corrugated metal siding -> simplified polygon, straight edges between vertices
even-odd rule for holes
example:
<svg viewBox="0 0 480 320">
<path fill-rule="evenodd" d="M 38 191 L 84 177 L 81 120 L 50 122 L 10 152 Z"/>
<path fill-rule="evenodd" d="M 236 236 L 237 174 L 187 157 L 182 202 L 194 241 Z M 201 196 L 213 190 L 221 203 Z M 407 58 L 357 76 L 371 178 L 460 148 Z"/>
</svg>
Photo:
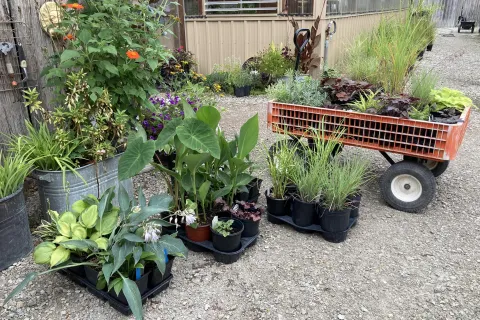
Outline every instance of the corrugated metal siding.
<svg viewBox="0 0 480 320">
<path fill-rule="evenodd" d="M 442 7 L 436 14 L 435 18 L 439 27 L 453 27 L 457 25 L 457 20 L 461 13 L 463 7 L 463 16 L 467 18 L 468 21 L 476 21 L 477 25 L 480 24 L 480 0 L 427 0 L 424 2 L 431 4 L 436 4 Z"/>
<path fill-rule="evenodd" d="M 239 58 L 242 62 L 256 55 L 273 41 L 276 45 L 287 44 L 293 49 L 293 29 L 290 23 L 286 18 L 274 16 L 244 16 L 240 17 L 221 17 L 185 20 L 187 49 L 193 52 L 198 63 L 198 71 L 206 74 L 212 72 L 214 64 L 221 64 L 229 57 Z M 389 16 L 404 13 L 396 10 L 395 12 L 375 13 L 348 16 L 334 17 L 337 24 L 337 32 L 330 43 L 328 58 L 329 65 L 334 65 L 340 58 L 345 47 L 360 33 L 371 29 L 378 24 L 382 16 Z M 296 18 L 302 28 L 310 28 L 315 20 L 312 16 L 307 18 Z M 331 19 L 322 19 L 319 29 L 324 30 Z M 317 49 L 323 57 L 323 42 Z M 324 32 L 321 37 L 324 38 Z"/>
</svg>

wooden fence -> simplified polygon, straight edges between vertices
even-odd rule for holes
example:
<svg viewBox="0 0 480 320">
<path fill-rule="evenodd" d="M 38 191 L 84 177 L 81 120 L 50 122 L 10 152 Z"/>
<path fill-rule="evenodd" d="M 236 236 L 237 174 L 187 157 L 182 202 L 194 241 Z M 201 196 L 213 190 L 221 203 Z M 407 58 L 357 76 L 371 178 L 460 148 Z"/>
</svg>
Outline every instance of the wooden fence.
<svg viewBox="0 0 480 320">
<path fill-rule="evenodd" d="M 476 21 L 476 26 L 480 25 L 480 0 L 427 0 L 426 3 L 435 4 L 441 7 L 440 8 L 435 17 L 439 27 L 453 27 L 457 25 L 458 18 L 461 14 L 469 21 Z"/>
</svg>

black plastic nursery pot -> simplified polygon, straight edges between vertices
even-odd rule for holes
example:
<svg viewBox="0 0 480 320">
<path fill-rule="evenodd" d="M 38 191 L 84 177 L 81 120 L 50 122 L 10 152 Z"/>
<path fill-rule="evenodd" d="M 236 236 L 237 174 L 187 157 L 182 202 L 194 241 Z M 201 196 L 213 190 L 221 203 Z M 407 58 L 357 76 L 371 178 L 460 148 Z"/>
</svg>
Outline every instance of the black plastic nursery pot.
<svg viewBox="0 0 480 320">
<path fill-rule="evenodd" d="M 288 214 L 289 210 L 289 198 L 285 197 L 284 199 L 277 199 L 270 196 L 268 190 L 266 190 L 265 193 L 266 198 L 267 202 L 267 211 L 271 214 L 277 216 L 282 216 Z"/>
<path fill-rule="evenodd" d="M 362 196 L 359 192 L 358 194 L 351 196 L 348 197 L 347 200 L 349 202 L 349 206 L 351 210 L 350 212 L 350 216 L 351 218 L 355 218 L 359 216 L 359 211 L 361 199 Z"/>
<path fill-rule="evenodd" d="M 297 198 L 293 198 L 292 209 L 292 220 L 296 225 L 304 227 L 312 225 L 314 221 L 314 217 L 316 213 L 316 202 L 306 202 L 302 201 Z"/>
<path fill-rule="evenodd" d="M 431 44 L 427 45 L 426 50 L 428 51 L 432 51 L 433 47 L 433 43 L 429 43 Z"/>
<path fill-rule="evenodd" d="M 339 211 L 332 211 L 328 208 L 324 208 L 323 213 L 320 219 L 320 224 L 323 230 L 327 232 L 343 232 L 349 229 L 350 219 L 350 213 L 351 209 L 349 208 Z"/>
<path fill-rule="evenodd" d="M 0 271 L 7 268 L 30 253 L 33 247 L 29 226 L 28 218 L 23 191 L 23 184 L 15 193 L 0 200 Z"/>
<path fill-rule="evenodd" d="M 241 221 L 244 227 L 242 234 L 241 232 L 241 237 L 251 237 L 255 236 L 259 234 L 259 230 L 260 220 L 256 221 L 244 219 L 242 219 L 236 218 Z"/>
<path fill-rule="evenodd" d="M 142 295 L 148 290 L 148 286 L 149 282 L 150 272 L 149 272 L 139 277 L 141 278 L 135 281 L 135 282 L 140 292 L 140 295 Z M 128 301 L 127 301 L 125 296 L 122 291 L 118 296 L 115 292 L 113 288 L 107 293 L 111 296 L 124 304 L 128 304 Z"/>
<path fill-rule="evenodd" d="M 96 270 L 91 267 L 87 265 L 88 266 L 84 266 L 84 268 L 85 276 L 88 282 L 95 286 L 96 286 L 98 279 L 98 277 L 100 270 Z"/>
<path fill-rule="evenodd" d="M 212 235 L 212 239 L 213 247 L 217 250 L 224 252 L 233 252 L 238 250 L 241 246 L 241 239 L 242 233 L 244 229 L 243 223 L 237 219 L 233 219 L 234 221 L 232 225 L 233 232 L 225 237 L 211 228 Z M 220 218 L 219 221 L 225 221 L 230 220 L 227 218 Z"/>
<path fill-rule="evenodd" d="M 153 288 L 157 286 L 171 275 L 171 272 L 175 256 L 168 256 L 168 261 L 166 264 L 165 271 L 163 275 L 162 274 L 155 265 L 153 272 L 148 273 L 150 274 L 150 275 L 148 283 L 148 288 Z"/>
<path fill-rule="evenodd" d="M 249 192 L 240 192 L 236 194 L 235 193 L 234 200 L 235 201 L 245 201 L 245 202 L 249 201 Z"/>
<path fill-rule="evenodd" d="M 248 96 L 250 95 L 251 87 L 252 86 L 246 86 L 242 87 L 235 87 L 234 89 L 234 93 L 236 97 L 241 97 Z"/>
<path fill-rule="evenodd" d="M 247 188 L 249 192 L 249 197 L 248 197 L 250 202 L 258 202 L 258 198 L 260 194 L 260 191 L 263 180 L 261 179 L 256 178 L 250 182 L 247 186 Z"/>
<path fill-rule="evenodd" d="M 70 271 L 80 276 L 85 276 L 85 268 L 86 267 L 83 265 L 78 266 L 69 268 Z M 70 259 L 75 263 L 81 263 L 86 261 L 86 256 L 79 256 L 73 253 L 72 252 Z"/>
</svg>

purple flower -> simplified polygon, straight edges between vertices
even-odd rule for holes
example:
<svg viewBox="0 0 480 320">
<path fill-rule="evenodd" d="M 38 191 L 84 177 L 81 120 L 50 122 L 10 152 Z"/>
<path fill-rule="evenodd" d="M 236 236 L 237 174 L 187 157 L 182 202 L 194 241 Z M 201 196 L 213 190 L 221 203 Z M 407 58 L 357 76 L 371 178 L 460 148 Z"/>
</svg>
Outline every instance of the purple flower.
<svg viewBox="0 0 480 320">
<path fill-rule="evenodd" d="M 171 120 L 171 116 L 168 114 L 167 113 L 164 117 L 165 120 Z"/>
<path fill-rule="evenodd" d="M 183 116 L 184 116 L 184 111 L 180 111 L 180 115 Z"/>
<path fill-rule="evenodd" d="M 148 125 L 149 124 L 147 120 L 144 120 L 143 123 L 143 125 Z"/>
<path fill-rule="evenodd" d="M 154 140 L 156 139 L 152 136 L 150 136 L 149 138 L 150 140 Z"/>
<path fill-rule="evenodd" d="M 198 110 L 199 109 L 195 107 L 194 109 L 193 107 L 194 112 L 197 112 Z"/>
<path fill-rule="evenodd" d="M 163 124 L 160 123 L 160 125 L 159 123 L 157 127 L 160 129 L 164 128 L 163 127 Z"/>
</svg>

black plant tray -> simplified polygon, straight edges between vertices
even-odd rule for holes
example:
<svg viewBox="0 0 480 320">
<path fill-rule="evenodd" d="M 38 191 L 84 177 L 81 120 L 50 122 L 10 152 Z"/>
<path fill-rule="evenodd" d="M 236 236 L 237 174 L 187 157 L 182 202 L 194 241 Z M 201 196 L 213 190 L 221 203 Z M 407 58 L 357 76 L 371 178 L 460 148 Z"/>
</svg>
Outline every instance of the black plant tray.
<svg viewBox="0 0 480 320">
<path fill-rule="evenodd" d="M 100 299 L 108 301 L 109 305 L 121 313 L 127 316 L 133 314 L 129 306 L 119 301 L 113 297 L 106 291 L 99 290 L 85 278 L 78 275 L 72 272 L 67 269 L 59 270 L 59 273 L 64 274 L 74 282 L 78 284 L 83 287 L 86 287 L 88 291 Z M 170 275 L 157 286 L 145 292 L 141 297 L 142 301 L 142 305 L 146 303 L 147 298 L 151 298 L 168 288 L 172 279 L 173 279 L 173 275 Z"/>
<path fill-rule="evenodd" d="M 324 239 L 330 242 L 339 243 L 345 241 L 349 230 L 357 224 L 358 217 L 354 218 L 350 218 L 349 225 L 348 229 L 344 231 L 340 232 L 328 232 L 322 229 L 322 227 L 318 224 L 313 224 L 307 227 L 303 227 L 296 225 L 293 221 L 291 216 L 286 215 L 282 216 L 278 216 L 272 215 L 267 212 L 267 217 L 268 221 L 274 224 L 288 224 L 292 226 L 296 231 L 304 233 L 315 233 L 313 232 L 321 233 Z"/>
<path fill-rule="evenodd" d="M 195 252 L 204 252 L 208 251 L 213 252 L 215 260 L 222 263 L 226 264 L 230 264 L 238 261 L 243 252 L 249 247 L 255 244 L 259 235 L 251 237 L 241 237 L 241 248 L 234 252 L 224 252 L 216 250 L 213 246 L 212 241 L 195 242 L 189 239 L 186 234 L 185 230 L 179 229 L 178 232 L 178 237 L 181 238 L 188 249 Z"/>
</svg>

